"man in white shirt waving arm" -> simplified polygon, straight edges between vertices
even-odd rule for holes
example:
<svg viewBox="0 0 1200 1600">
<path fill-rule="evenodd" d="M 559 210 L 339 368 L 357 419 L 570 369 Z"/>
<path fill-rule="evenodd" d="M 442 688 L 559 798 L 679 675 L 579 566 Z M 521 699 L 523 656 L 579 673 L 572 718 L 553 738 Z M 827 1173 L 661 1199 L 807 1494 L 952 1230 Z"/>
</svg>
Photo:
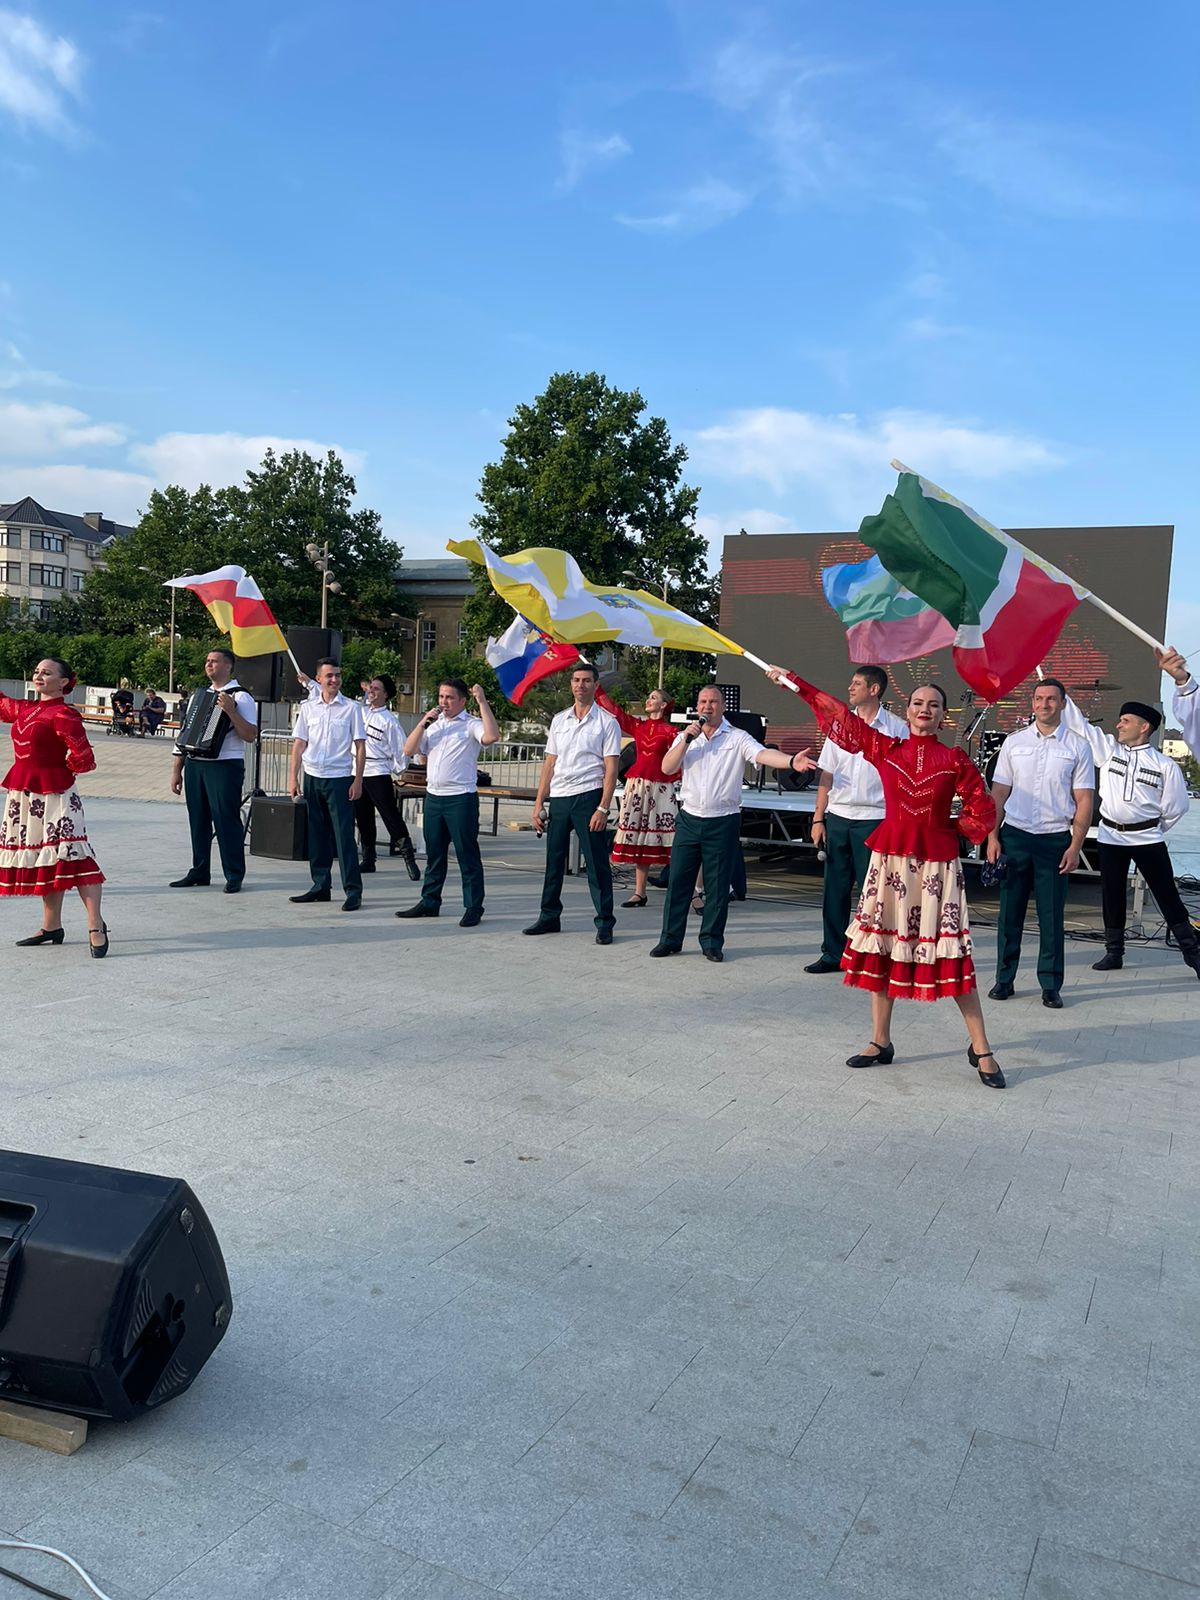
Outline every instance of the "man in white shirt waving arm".
<svg viewBox="0 0 1200 1600">
<path fill-rule="evenodd" d="M 617 781 L 621 740 L 617 719 L 594 703 L 600 675 L 593 665 L 581 662 L 571 673 L 572 707 L 556 715 L 551 722 L 533 812 L 534 828 L 546 834 L 546 864 L 539 917 L 522 932 L 530 936 L 561 932 L 562 891 L 572 830 L 578 836 L 595 912 L 596 944 L 610 945 L 615 922 L 607 830 L 609 808 Z"/>
<path fill-rule="evenodd" d="M 747 762 L 803 772 L 817 766 L 806 751 L 793 756 L 768 748 L 725 720 L 723 694 L 714 686 L 706 686 L 697 697 L 697 719 L 684 729 L 663 758 L 662 769 L 668 775 L 682 769 L 678 813 L 660 941 L 649 953 L 656 957 L 670 956 L 682 950 L 690 904 L 701 866 L 704 874 L 705 900 L 698 942 L 709 961 L 722 962 L 733 858 L 740 835 L 741 794 Z"/>
<path fill-rule="evenodd" d="M 999 752 L 991 789 L 998 817 L 987 844 L 987 859 L 994 864 L 1003 854 L 1007 867 L 1000 894 L 996 979 L 988 997 L 1000 1000 L 1012 997 L 1031 888 L 1035 899 L 1039 932 L 1038 976 L 1043 1005 L 1060 1010 L 1065 967 L 1064 914 L 1069 873 L 1076 868 L 1091 820 L 1095 793 L 1095 768 L 1088 741 L 1062 725 L 1067 691 L 1058 679 L 1042 678 L 1033 693 L 1031 724 L 1006 738 Z"/>
<path fill-rule="evenodd" d="M 423 918 L 439 916 L 451 843 L 458 863 L 462 882 L 464 910 L 459 926 L 476 927 L 483 917 L 484 875 L 479 845 L 478 754 L 480 747 L 494 745 L 499 739 L 499 727 L 481 686 L 476 684 L 469 691 L 480 711 L 478 719 L 465 711 L 468 689 L 463 679 L 447 679 L 438 684 L 438 703 L 409 734 L 403 747 L 408 758 L 422 753 L 427 759 L 427 783 L 423 817 L 427 862 L 421 897 L 415 905 L 396 912 L 398 918 Z"/>
<path fill-rule="evenodd" d="M 1156 653 L 1161 669 L 1173 678 L 1177 686 L 1173 697 L 1172 714 L 1177 721 L 1193 757 L 1200 760 L 1200 687 L 1190 673 L 1187 662 L 1176 649 Z"/>
<path fill-rule="evenodd" d="M 319 695 L 301 704 L 296 718 L 290 768 L 290 792 L 294 799 L 301 794 L 300 768 L 303 763 L 303 794 L 306 802 L 308 851 L 313 887 L 304 894 L 290 897 L 293 903 L 305 904 L 330 901 L 332 861 L 336 849 L 345 899 L 342 910 L 355 911 L 361 907 L 362 880 L 354 831 L 354 807 L 362 792 L 366 737 L 363 708 L 341 695 L 342 672 L 339 664 L 326 657 L 317 664 Z"/>
<path fill-rule="evenodd" d="M 1088 740 L 1097 766 L 1100 803 L 1098 843 L 1106 953 L 1092 968 L 1101 972 L 1123 968 L 1129 864 L 1140 870 L 1187 964 L 1200 976 L 1200 943 L 1179 894 L 1165 836 L 1187 811 L 1190 799 L 1179 765 L 1150 744 L 1151 735 L 1161 726 L 1161 714 L 1147 703 L 1128 701 L 1122 706 L 1113 737 L 1087 721 L 1068 697 L 1063 720 Z"/>
</svg>

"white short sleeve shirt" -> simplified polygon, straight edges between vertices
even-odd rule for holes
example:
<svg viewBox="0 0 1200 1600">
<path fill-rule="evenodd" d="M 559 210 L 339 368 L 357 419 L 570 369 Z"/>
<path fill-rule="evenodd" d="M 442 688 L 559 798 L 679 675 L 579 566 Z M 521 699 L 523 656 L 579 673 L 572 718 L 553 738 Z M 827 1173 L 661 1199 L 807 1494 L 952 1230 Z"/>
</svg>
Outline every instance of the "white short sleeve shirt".
<svg viewBox="0 0 1200 1600">
<path fill-rule="evenodd" d="M 1011 791 L 1004 809 L 1004 822 L 1027 833 L 1036 835 L 1065 832 L 1072 828 L 1075 810 L 1074 790 L 1096 788 L 1095 764 L 1087 741 L 1061 723 L 1052 735 L 1042 735 L 1034 724 L 1007 736 L 998 754 L 993 780 L 1007 785 Z"/>
<path fill-rule="evenodd" d="M 549 792 L 551 798 L 571 796 L 603 787 L 605 757 L 619 756 L 621 747 L 620 728 L 615 718 L 594 703 L 583 718 L 577 717 L 573 706 L 555 716 L 551 721 L 545 753 L 556 757 Z"/>
<path fill-rule="evenodd" d="M 695 817 L 708 818 L 728 816 L 740 811 L 746 763 L 758 763 L 765 746 L 723 718 L 714 731 L 699 734 L 688 744 L 686 734 L 679 734 L 671 749 L 685 743 L 679 797 L 680 809 Z"/>
<path fill-rule="evenodd" d="M 423 733 L 418 750 L 427 757 L 427 791 L 435 796 L 450 796 L 477 792 L 478 754 L 483 738 L 482 719 L 471 716 L 465 709 L 450 720 L 443 714 Z"/>
<path fill-rule="evenodd" d="M 353 777 L 355 742 L 367 740 L 362 706 L 339 693 L 332 702 L 326 702 L 323 698 L 309 699 L 300 705 L 293 730 L 294 738 L 306 741 L 302 761 L 304 773 L 316 777 Z"/>
</svg>

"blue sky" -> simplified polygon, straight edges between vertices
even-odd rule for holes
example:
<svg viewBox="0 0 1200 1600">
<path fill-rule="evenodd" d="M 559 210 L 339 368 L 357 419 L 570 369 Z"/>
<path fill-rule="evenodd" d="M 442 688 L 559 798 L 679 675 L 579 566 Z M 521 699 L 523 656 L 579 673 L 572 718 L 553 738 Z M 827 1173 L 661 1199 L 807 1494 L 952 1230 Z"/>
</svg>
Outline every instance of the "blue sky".
<svg viewBox="0 0 1200 1600">
<path fill-rule="evenodd" d="M 1200 525 L 1195 458 L 1197 132 L 1194 87 L 1200 16 L 1194 4 L 952 3 L 736 6 L 672 0 L 409 4 L 207 0 L 126 8 L 109 0 L 0 0 L 0 186 L 8 228 L 0 265 L 0 498 L 27 491 L 64 508 L 131 517 L 156 482 L 236 479 L 269 439 L 338 445 L 408 555 L 432 554 L 462 530 L 513 405 L 535 396 L 553 370 L 594 368 L 641 392 L 689 449 L 706 532 L 842 529 L 878 507 L 897 454 L 1003 524 L 1176 523 L 1172 634 L 1200 654 Z"/>
</svg>

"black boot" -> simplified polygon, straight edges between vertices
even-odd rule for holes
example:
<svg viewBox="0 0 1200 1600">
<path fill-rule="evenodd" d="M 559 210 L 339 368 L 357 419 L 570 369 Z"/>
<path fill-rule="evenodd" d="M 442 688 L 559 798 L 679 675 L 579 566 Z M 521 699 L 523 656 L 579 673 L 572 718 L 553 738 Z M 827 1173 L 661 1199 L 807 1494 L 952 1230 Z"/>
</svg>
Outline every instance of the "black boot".
<svg viewBox="0 0 1200 1600">
<path fill-rule="evenodd" d="M 1106 953 L 1102 958 L 1093 964 L 1093 970 L 1105 971 L 1122 969 L 1125 944 L 1124 929 L 1114 929 L 1106 927 L 1104 931 Z"/>
<path fill-rule="evenodd" d="M 1187 965 L 1200 976 L 1200 938 L 1189 920 L 1170 925 L 1170 931 Z"/>
<path fill-rule="evenodd" d="M 402 842 L 399 848 L 409 877 L 413 882 L 420 881 L 422 874 L 416 858 L 415 852 L 411 839 Z"/>
</svg>

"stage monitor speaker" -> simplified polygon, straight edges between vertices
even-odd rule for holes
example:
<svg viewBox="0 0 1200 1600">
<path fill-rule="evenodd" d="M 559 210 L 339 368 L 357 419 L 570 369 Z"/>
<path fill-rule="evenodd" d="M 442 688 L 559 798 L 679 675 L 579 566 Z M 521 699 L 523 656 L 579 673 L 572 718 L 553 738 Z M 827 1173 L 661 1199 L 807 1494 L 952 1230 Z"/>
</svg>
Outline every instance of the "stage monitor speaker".
<svg viewBox="0 0 1200 1600">
<path fill-rule="evenodd" d="M 232 1310 L 230 1285 L 217 1239 L 201 1205 L 183 1180 L 0 1150 L 0 1399 L 95 1418 L 123 1420 L 155 1408 L 188 1388 L 224 1336 Z"/>
<path fill-rule="evenodd" d="M 285 697 L 283 693 L 285 678 L 283 668 L 290 665 L 282 654 L 275 654 L 236 658 L 234 672 L 238 683 L 258 702 L 273 703 Z"/>
<path fill-rule="evenodd" d="M 330 658 L 340 662 L 342 655 L 342 636 L 340 630 L 316 627 L 294 627 L 285 631 L 288 644 L 300 667 L 310 677 L 315 677 L 317 660 Z M 300 685 L 290 661 L 286 655 L 278 658 L 281 664 L 280 699 L 296 701 L 306 699 L 307 692 Z M 358 695 L 358 685 L 351 685 L 352 697 Z"/>
<path fill-rule="evenodd" d="M 250 854 L 294 862 L 307 860 L 307 818 L 306 805 L 303 799 L 277 798 L 255 795 L 251 801 L 250 828 Z"/>
</svg>

